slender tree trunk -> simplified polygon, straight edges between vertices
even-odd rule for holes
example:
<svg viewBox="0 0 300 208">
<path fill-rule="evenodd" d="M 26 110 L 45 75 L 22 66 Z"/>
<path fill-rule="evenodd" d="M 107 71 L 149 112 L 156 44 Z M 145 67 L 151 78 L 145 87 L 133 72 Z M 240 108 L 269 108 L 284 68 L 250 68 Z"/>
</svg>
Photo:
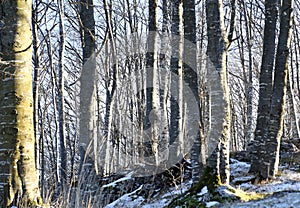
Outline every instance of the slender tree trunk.
<svg viewBox="0 0 300 208">
<path fill-rule="evenodd" d="M 172 53 L 170 67 L 171 65 L 171 95 L 176 96 L 173 98 L 171 98 L 171 102 L 170 133 L 171 137 L 170 139 L 173 144 L 174 141 L 177 148 L 175 155 L 171 155 L 171 157 L 183 156 L 184 152 L 183 130 L 183 113 L 184 109 L 183 98 L 183 41 L 183 4 L 182 0 L 176 0 L 172 2 L 172 10 L 173 8 L 172 17 Z"/>
<path fill-rule="evenodd" d="M 297 51 L 297 45 L 299 49 L 299 38 L 297 34 L 298 34 L 297 27 L 295 27 L 293 31 L 293 38 L 292 46 L 293 44 L 293 49 L 292 49 L 294 53 L 291 53 L 291 67 L 290 67 L 288 79 L 289 83 L 288 85 L 290 89 L 290 93 L 291 99 L 290 98 L 293 113 L 294 121 L 293 121 L 295 128 L 294 126 L 293 138 L 300 138 L 300 125 L 299 114 L 300 116 L 299 100 L 300 96 L 299 95 L 299 87 L 300 89 L 299 82 L 300 82 L 299 77 L 300 73 L 299 72 L 299 62 L 297 61 L 299 57 L 298 55 L 299 51 Z M 296 60 L 295 62 L 292 60 Z"/>
<path fill-rule="evenodd" d="M 288 87 L 287 92 L 290 98 L 289 100 L 291 113 L 292 127 L 294 127 L 293 129 L 292 138 L 300 138 L 300 130 L 299 113 L 299 108 L 297 108 L 297 104 L 295 92 L 293 77 L 294 77 L 293 69 L 293 65 L 292 64 L 290 71 L 290 73 L 288 73 Z"/>
<path fill-rule="evenodd" d="M 196 101 L 196 107 L 197 109 L 193 109 L 195 106 L 191 105 L 190 100 L 184 100 L 187 104 L 187 119 L 188 124 L 187 129 L 188 133 L 191 129 L 196 128 L 198 133 L 193 139 L 190 133 L 189 141 L 194 145 L 191 147 L 192 175 L 193 183 L 197 182 L 200 178 L 201 174 L 201 170 L 204 164 L 200 164 L 206 159 L 206 152 L 201 143 L 201 139 L 203 143 L 204 137 L 203 133 L 199 128 L 199 124 L 193 125 L 193 121 L 202 121 L 201 114 L 194 112 L 196 111 L 201 112 L 200 107 L 200 103 L 198 83 L 197 74 L 197 57 L 196 34 L 196 24 L 195 1 L 193 0 L 183 0 L 184 31 L 184 52 L 183 56 L 184 64 L 184 82 L 191 90 Z M 200 118 L 192 118 L 192 117 L 200 115 Z"/>
<path fill-rule="evenodd" d="M 230 127 L 231 123 L 230 114 L 229 87 L 228 87 L 226 71 L 226 62 L 228 42 L 225 31 L 224 22 L 223 5 L 221 0 L 206 0 L 207 27 L 208 43 L 207 49 L 208 61 L 208 67 L 210 91 L 211 117 L 211 126 L 208 144 L 213 146 L 210 147 L 217 149 L 213 150 L 208 147 L 208 152 L 212 153 L 206 165 L 214 170 L 216 175 L 220 178 L 223 183 L 229 183 L 229 149 Z"/>
<path fill-rule="evenodd" d="M 91 151 L 91 146 L 89 146 L 93 141 L 97 137 L 96 132 L 97 132 L 96 121 L 96 90 L 95 83 L 96 79 L 95 50 L 95 28 L 94 13 L 93 0 L 81 0 L 80 3 L 80 8 L 79 8 L 82 45 L 83 51 L 83 66 L 80 79 L 81 84 L 80 95 L 80 127 L 79 138 L 81 157 L 81 168 L 84 162 L 84 157 L 93 158 L 87 150 Z M 89 165 L 93 165 L 93 163 Z"/>
<path fill-rule="evenodd" d="M 275 47 L 276 27 L 278 15 L 278 0 L 265 0 L 265 26 L 264 31 L 263 52 L 262 63 L 260 72 L 259 89 L 259 98 L 258 111 L 257 124 L 255 132 L 255 138 L 252 145 L 253 151 L 251 148 L 252 155 L 250 172 L 262 173 L 262 171 L 267 172 L 268 166 L 267 168 L 264 159 L 263 161 L 266 144 L 265 138 L 267 137 L 267 130 L 270 123 L 270 116 L 271 102 L 272 88 L 273 84 L 272 77 L 274 65 Z M 262 175 L 266 176 L 266 173 Z"/>
<path fill-rule="evenodd" d="M 0 30 L 0 50 L 1 54 L 0 71 L 1 76 L 0 87 L 0 124 L 0 144 L 1 148 L 0 153 L 0 170 L 1 168 L 0 179 L 1 207 L 8 207 L 19 204 L 21 206 L 31 206 L 42 203 L 40 196 L 38 182 L 38 174 L 35 162 L 35 141 L 34 132 L 32 80 L 32 34 L 31 29 L 32 1 L 17 0 L 15 1 L 2 1 L 0 5 L 0 16 L 2 24 Z"/>
<path fill-rule="evenodd" d="M 205 42 L 206 29 L 205 26 L 206 22 L 205 18 L 199 15 L 199 18 L 201 18 L 200 27 L 201 28 L 199 36 L 200 42 L 199 40 L 198 56 L 197 60 L 198 68 L 197 66 L 198 71 L 199 87 L 199 105 L 200 113 L 199 111 L 200 117 L 199 122 L 200 126 L 200 130 L 201 160 L 203 166 L 205 167 L 206 165 L 206 158 L 207 148 L 206 143 L 207 137 L 209 130 L 209 117 L 210 113 L 209 96 L 207 85 L 207 67 L 203 64 L 205 59 L 206 59 L 206 48 L 204 44 Z M 201 10 L 198 14 L 204 14 L 205 12 L 205 1 L 203 1 L 201 6 Z M 192 150 L 191 153 L 192 155 Z"/>
<path fill-rule="evenodd" d="M 158 0 L 148 0 L 149 14 L 148 25 L 149 35 L 147 41 L 147 49 L 148 51 L 146 55 L 146 112 L 145 129 L 150 127 L 150 136 L 148 133 L 148 136 L 152 145 L 152 151 L 153 155 L 155 161 L 150 160 L 149 162 L 154 163 L 157 167 L 159 163 L 158 153 L 159 133 L 160 108 L 160 99 L 159 84 L 158 61 L 158 51 L 157 47 L 158 41 L 158 33 L 157 35 L 158 27 Z"/>
<path fill-rule="evenodd" d="M 58 4 L 59 14 L 59 32 L 60 36 L 59 38 L 60 42 L 59 49 L 58 74 L 57 72 L 58 82 L 58 97 L 57 95 L 58 103 L 57 105 L 58 109 L 58 121 L 59 149 L 59 156 L 60 162 L 59 168 L 60 174 L 59 189 L 62 189 L 67 181 L 67 154 L 66 149 L 65 126 L 65 117 L 64 106 L 65 102 L 64 93 L 64 65 L 65 41 L 64 18 L 64 2 L 63 0 L 59 0 Z"/>
<path fill-rule="evenodd" d="M 248 84 L 246 85 L 247 89 L 247 116 L 246 139 L 246 143 L 248 143 L 253 140 L 254 136 L 255 127 L 255 123 L 254 118 L 255 118 L 254 113 L 254 90 L 253 77 L 254 73 L 253 72 L 252 51 L 252 46 L 251 39 L 253 38 L 251 33 L 252 31 L 252 24 L 250 19 L 249 21 L 249 18 L 253 18 L 251 14 L 249 14 L 250 17 L 248 18 L 248 15 L 245 1 L 243 0 L 242 3 L 243 11 L 243 15 L 245 18 L 246 38 L 247 42 L 248 56 L 249 65 L 248 78 Z M 252 10 L 252 3 L 251 6 L 250 10 Z"/>
<path fill-rule="evenodd" d="M 37 21 L 37 8 L 38 6 L 36 4 L 35 9 L 33 6 L 32 13 L 32 20 L 33 50 L 33 63 L 34 67 L 33 78 L 33 88 L 34 108 L 34 125 L 36 153 L 36 163 L 37 169 L 40 169 L 39 164 L 40 166 L 39 149 L 40 151 L 39 142 L 39 115 L 38 111 L 39 99 L 39 92 L 40 66 L 39 45 L 38 33 L 37 26 L 38 28 Z"/>
<path fill-rule="evenodd" d="M 170 143 L 169 121 L 168 114 L 169 95 L 170 91 L 170 53 L 171 23 L 171 6 L 172 4 L 170 0 L 163 0 L 163 12 L 162 35 L 161 45 L 160 62 L 160 82 L 163 89 L 163 93 L 161 93 L 162 111 L 162 135 L 161 143 L 163 151 L 159 153 L 163 161 L 167 161 L 169 159 L 170 151 L 169 147 Z"/>
<path fill-rule="evenodd" d="M 109 69 L 109 57 L 106 61 L 106 66 L 107 70 L 111 70 L 112 70 L 112 78 L 109 78 L 106 81 L 106 109 L 105 122 L 105 126 L 107 130 L 107 137 L 105 155 L 105 174 L 108 174 L 112 172 L 116 161 L 114 157 L 115 147 L 114 140 L 118 135 L 115 134 L 115 126 L 113 125 L 114 115 L 113 109 L 115 109 L 118 101 L 117 93 L 118 85 L 117 87 L 118 79 L 118 75 L 119 71 L 118 66 L 117 52 L 114 33 L 112 23 L 112 19 L 111 15 L 112 9 L 112 3 L 108 4 L 107 0 L 103 0 L 105 11 L 106 21 L 108 33 L 108 43 L 106 46 L 106 53 L 108 58 L 109 56 L 108 49 L 111 48 L 112 54 L 112 64 L 111 69 Z M 111 79 L 111 90 L 109 90 L 110 80 Z"/>
</svg>

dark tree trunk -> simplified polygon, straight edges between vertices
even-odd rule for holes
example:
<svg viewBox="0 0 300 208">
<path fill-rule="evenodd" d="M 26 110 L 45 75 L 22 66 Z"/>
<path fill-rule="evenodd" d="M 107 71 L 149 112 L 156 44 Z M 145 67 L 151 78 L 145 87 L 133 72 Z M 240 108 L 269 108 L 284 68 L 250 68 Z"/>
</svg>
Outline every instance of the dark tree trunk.
<svg viewBox="0 0 300 208">
<path fill-rule="evenodd" d="M 183 2 L 184 30 L 184 52 L 183 56 L 184 64 L 184 82 L 191 90 L 195 99 L 196 99 L 197 109 L 191 109 L 191 105 L 187 105 L 187 120 L 191 122 L 194 120 L 203 120 L 200 118 L 196 118 L 192 119 L 190 118 L 196 115 L 201 115 L 193 111 L 200 111 L 200 104 L 197 74 L 197 58 L 196 35 L 196 25 L 195 0 L 184 0 Z M 205 160 L 205 152 L 201 152 L 201 146 L 200 137 L 205 136 L 199 132 L 199 125 L 196 126 L 198 133 L 195 138 L 189 138 L 192 142 L 193 146 L 191 148 L 192 172 L 193 183 L 195 183 L 200 179 L 201 175 L 201 169 L 204 165 L 200 163 Z"/>
<path fill-rule="evenodd" d="M 275 47 L 276 30 L 276 26 L 278 15 L 278 0 L 265 0 L 265 26 L 264 31 L 263 54 L 260 75 L 259 99 L 258 110 L 257 126 L 255 132 L 255 138 L 252 145 L 254 145 L 250 148 L 252 156 L 250 172 L 258 173 L 264 178 L 269 176 L 270 169 L 270 165 L 269 161 L 265 161 L 267 142 L 266 139 L 268 135 L 268 128 L 270 124 L 270 115 L 272 92 L 273 82 L 272 77 L 274 65 Z"/>
<path fill-rule="evenodd" d="M 159 127 L 160 129 L 159 122 L 161 117 L 160 114 L 160 101 L 159 82 L 158 59 L 158 51 L 157 47 L 158 39 L 158 0 L 149 0 L 148 3 L 149 10 L 148 25 L 147 53 L 146 56 L 146 109 L 145 126 L 144 130 L 150 132 L 147 137 L 150 141 L 152 147 L 152 151 L 153 155 L 148 158 L 148 162 L 153 163 L 157 166 L 159 163 L 159 157 L 158 159 L 159 152 L 158 147 Z"/>
<path fill-rule="evenodd" d="M 292 23 L 292 12 L 293 8 L 292 4 L 292 0 L 285 0 L 282 4 L 280 18 L 280 31 L 279 38 L 276 55 L 275 66 L 275 71 L 273 89 L 271 99 L 270 118 L 270 122 L 268 128 L 268 135 L 265 139 L 265 148 L 266 152 L 263 158 L 264 162 L 260 172 L 263 178 L 274 177 L 278 170 L 279 157 L 280 141 L 282 136 L 283 130 L 284 107 L 287 83 L 288 65 L 288 58 L 290 46 L 291 33 Z"/>
</svg>

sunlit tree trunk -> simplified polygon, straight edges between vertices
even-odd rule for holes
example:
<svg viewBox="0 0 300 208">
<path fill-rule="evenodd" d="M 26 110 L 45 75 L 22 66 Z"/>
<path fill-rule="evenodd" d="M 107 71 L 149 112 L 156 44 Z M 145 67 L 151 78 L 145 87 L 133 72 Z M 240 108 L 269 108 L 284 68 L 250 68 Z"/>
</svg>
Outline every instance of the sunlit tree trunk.
<svg viewBox="0 0 300 208">
<path fill-rule="evenodd" d="M 162 7 L 163 13 L 162 33 L 161 46 L 161 52 L 159 58 L 160 58 L 159 62 L 160 72 L 160 82 L 163 89 L 163 93 L 161 93 L 162 111 L 162 136 L 161 143 L 163 152 L 160 152 L 163 161 L 167 161 L 169 158 L 169 153 L 170 155 L 169 148 L 170 140 L 168 111 L 169 98 L 170 88 L 170 54 L 170 46 L 171 16 L 171 6 L 172 4 L 170 0 L 163 0 L 163 9 Z"/>
<path fill-rule="evenodd" d="M 0 50 L 1 54 L 0 71 L 1 76 L 0 87 L 0 124 L 0 144 L 1 148 L 0 153 L 0 179 L 1 207 L 6 207 L 16 205 L 19 201 L 25 206 L 32 206 L 41 203 L 38 182 L 38 175 L 35 162 L 35 139 L 34 135 L 33 110 L 32 75 L 32 42 L 31 17 L 32 1 L 28 0 L 18 0 L 14 1 L 2 1 L 0 5 L 0 16 L 1 20 L 0 37 Z"/>
<path fill-rule="evenodd" d="M 230 112 L 229 90 L 226 72 L 226 60 L 228 43 L 227 36 L 225 32 L 224 21 L 223 4 L 221 0 L 206 0 L 207 28 L 208 42 L 207 51 L 208 59 L 207 63 L 209 80 L 211 112 L 211 125 L 208 144 L 210 145 L 215 143 L 217 146 L 214 151 L 208 148 L 208 153 L 213 152 L 207 162 L 207 166 L 213 169 L 215 174 L 219 177 L 223 183 L 229 183 L 229 150 L 230 128 L 231 123 Z M 211 147 L 215 149 L 214 145 Z"/>
</svg>

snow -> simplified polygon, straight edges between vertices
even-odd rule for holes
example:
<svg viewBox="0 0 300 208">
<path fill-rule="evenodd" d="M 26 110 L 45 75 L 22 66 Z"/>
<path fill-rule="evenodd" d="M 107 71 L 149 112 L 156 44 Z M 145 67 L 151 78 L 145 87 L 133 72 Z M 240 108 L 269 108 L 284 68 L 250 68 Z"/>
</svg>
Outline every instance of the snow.
<svg viewBox="0 0 300 208">
<path fill-rule="evenodd" d="M 201 196 L 202 196 L 208 193 L 208 189 L 207 186 L 206 186 L 202 188 L 201 192 L 196 195 Z"/>
<path fill-rule="evenodd" d="M 250 207 L 261 208 L 295 208 L 300 207 L 300 172 L 285 169 L 281 166 L 280 175 L 271 182 L 264 184 L 254 185 L 249 182 L 243 182 L 248 181 L 254 177 L 254 176 L 248 173 L 250 167 L 249 163 L 237 161 L 238 160 L 231 159 L 231 174 L 234 178 L 233 182 L 240 182 L 241 184 L 235 186 L 235 188 L 239 188 L 245 191 L 267 194 L 268 196 L 260 200 L 244 202 L 236 202 L 221 204 L 216 201 L 212 201 L 206 202 L 206 207 L 218 207 L 227 208 L 231 207 L 238 208 L 246 208 Z M 191 185 L 191 181 L 187 181 L 179 186 L 172 188 L 166 193 L 159 194 L 149 199 L 139 196 L 137 192 L 141 190 L 142 186 L 130 193 L 124 195 L 115 201 L 107 205 L 105 208 L 121 207 L 124 208 L 132 208 L 136 207 L 141 208 L 154 208 L 167 206 L 175 197 L 183 193 L 189 189 Z M 124 177 L 102 187 L 116 186 L 119 182 L 131 179 L 133 174 L 131 172 Z M 198 195 L 200 199 L 201 197 L 208 193 L 207 187 L 204 187 Z"/>
<path fill-rule="evenodd" d="M 151 203 L 147 204 L 141 206 L 141 208 L 155 208 L 167 206 L 170 202 L 170 200 L 166 199 L 163 199 L 159 200 L 156 202 Z"/>
<path fill-rule="evenodd" d="M 264 193 L 271 194 L 279 192 L 299 192 L 300 195 L 300 173 L 295 172 L 288 170 L 284 170 L 282 173 L 282 175 L 276 179 L 271 183 L 270 183 L 263 185 L 253 186 L 248 189 L 254 191 L 254 190 L 259 193 Z"/>
<path fill-rule="evenodd" d="M 286 169 L 282 169 L 279 176 L 273 181 L 266 184 L 254 185 L 249 182 L 239 185 L 239 188 L 245 191 L 249 192 L 253 192 L 265 194 L 269 195 L 263 199 L 254 201 L 244 202 L 238 202 L 227 204 L 223 204 L 217 207 L 227 208 L 231 207 L 238 208 L 247 208 L 251 207 L 260 208 L 270 208 L 268 207 L 277 208 L 296 208 L 300 207 L 300 172 L 298 172 Z M 236 178 L 232 181 L 241 181 L 254 176 L 248 175 L 250 164 L 233 160 L 231 166 L 231 174 Z"/>
<path fill-rule="evenodd" d="M 218 201 L 210 201 L 212 202 L 208 202 L 206 203 L 206 207 L 209 207 L 207 208 L 215 206 L 221 203 L 217 202 Z"/>
<path fill-rule="evenodd" d="M 102 186 L 102 188 L 113 187 L 114 187 L 118 184 L 117 183 L 128 180 L 132 179 L 133 172 L 128 173 L 125 177 L 124 177 L 110 183 Z"/>
<path fill-rule="evenodd" d="M 231 163 L 230 167 L 231 175 L 234 176 L 238 175 L 242 173 L 246 173 L 248 172 L 250 168 L 250 164 L 249 164 L 245 162 L 241 162 L 235 159 L 230 159 L 230 163 Z"/>
<path fill-rule="evenodd" d="M 106 208 L 123 207 L 134 207 L 138 206 L 144 201 L 143 197 L 139 197 L 133 201 L 132 202 L 132 198 L 130 196 L 135 194 L 137 192 L 142 189 L 143 185 L 142 184 L 139 188 L 132 192 L 124 195 L 120 197 L 120 198 L 109 204 L 104 207 Z"/>
<path fill-rule="evenodd" d="M 268 197 L 262 200 L 245 202 L 238 203 L 220 206 L 223 208 L 228 208 L 232 207 L 237 208 L 248 208 L 252 207 L 259 208 L 299 208 L 300 206 L 300 193 L 279 193 L 281 194 L 276 194 L 273 196 Z"/>
<path fill-rule="evenodd" d="M 171 197 L 176 196 L 182 194 L 187 191 L 190 187 L 192 183 L 192 181 L 187 182 L 189 183 L 185 183 L 179 186 L 178 186 L 169 192 L 163 195 L 162 198 Z"/>
</svg>

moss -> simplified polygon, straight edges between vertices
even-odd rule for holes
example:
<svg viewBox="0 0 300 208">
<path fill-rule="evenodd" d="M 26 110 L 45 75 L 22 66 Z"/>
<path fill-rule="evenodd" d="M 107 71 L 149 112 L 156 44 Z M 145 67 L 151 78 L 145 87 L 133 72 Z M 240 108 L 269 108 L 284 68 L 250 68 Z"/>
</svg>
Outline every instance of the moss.
<svg viewBox="0 0 300 208">
<path fill-rule="evenodd" d="M 193 186 L 185 193 L 175 198 L 167 207 L 170 208 L 178 206 L 191 208 L 194 207 L 205 207 L 205 203 L 199 201 L 198 198 L 200 198 L 196 195 L 206 186 L 207 186 L 209 193 L 215 193 L 215 189 L 221 185 L 221 181 L 219 177 L 217 176 L 212 168 L 208 167 L 206 167 L 202 176 L 199 181 Z"/>
<path fill-rule="evenodd" d="M 244 201 L 256 200 L 264 198 L 267 195 L 263 194 L 259 194 L 252 192 L 246 192 L 240 189 L 237 189 L 231 186 L 227 185 L 222 185 L 219 177 L 215 173 L 213 169 L 207 166 L 200 180 L 185 193 L 179 196 L 172 201 L 167 207 L 168 208 L 178 207 L 177 206 L 190 208 L 197 207 L 206 207 L 205 202 L 199 200 L 199 196 L 196 195 L 206 186 L 209 193 L 209 201 L 217 201 L 221 203 L 231 202 L 239 200 Z M 229 194 L 222 194 L 222 188 Z"/>
<path fill-rule="evenodd" d="M 217 187 L 221 185 L 221 179 L 217 176 L 212 168 L 208 167 L 206 167 L 202 176 L 198 182 L 193 186 L 191 188 L 189 191 L 191 194 L 195 194 L 199 193 L 202 189 L 203 187 L 207 186 L 209 192 L 213 193 Z"/>
<path fill-rule="evenodd" d="M 167 207 L 168 208 L 178 207 L 179 206 L 183 208 L 197 208 L 206 207 L 206 204 L 202 202 L 199 201 L 196 195 L 185 195 L 187 196 L 177 198 L 177 199 L 172 201 Z"/>
</svg>

